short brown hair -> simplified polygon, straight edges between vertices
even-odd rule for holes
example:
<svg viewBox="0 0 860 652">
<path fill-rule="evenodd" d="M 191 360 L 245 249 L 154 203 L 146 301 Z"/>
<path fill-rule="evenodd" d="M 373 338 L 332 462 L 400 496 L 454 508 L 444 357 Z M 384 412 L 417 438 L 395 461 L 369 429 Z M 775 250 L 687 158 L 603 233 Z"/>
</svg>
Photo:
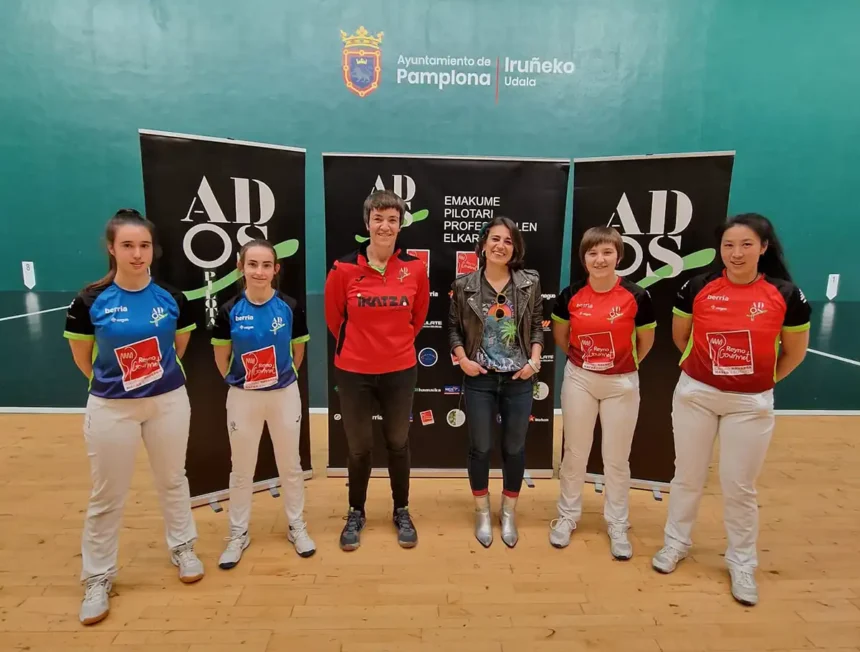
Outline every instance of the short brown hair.
<svg viewBox="0 0 860 652">
<path fill-rule="evenodd" d="M 518 227 L 510 218 L 502 216 L 497 216 L 490 221 L 484 224 L 480 232 L 478 241 L 475 249 L 478 259 L 480 268 L 485 265 L 485 259 L 483 251 L 491 229 L 496 226 L 504 226 L 510 231 L 513 248 L 512 257 L 508 263 L 508 268 L 512 270 L 522 269 L 524 267 L 525 245 L 523 237 Z"/>
<path fill-rule="evenodd" d="M 367 198 L 364 203 L 363 210 L 363 217 L 365 225 L 369 227 L 369 221 L 370 213 L 374 210 L 380 210 L 393 208 L 399 211 L 400 225 L 402 226 L 406 209 L 405 202 L 394 192 L 390 190 L 384 189 L 373 191 Z"/>
<path fill-rule="evenodd" d="M 622 260 L 624 252 L 624 244 L 620 233 L 615 228 L 606 226 L 590 227 L 583 235 L 579 249 L 579 257 L 581 262 L 585 267 L 585 254 L 592 248 L 598 245 L 605 244 L 610 244 L 614 246 L 617 252 L 619 262 Z"/>
</svg>

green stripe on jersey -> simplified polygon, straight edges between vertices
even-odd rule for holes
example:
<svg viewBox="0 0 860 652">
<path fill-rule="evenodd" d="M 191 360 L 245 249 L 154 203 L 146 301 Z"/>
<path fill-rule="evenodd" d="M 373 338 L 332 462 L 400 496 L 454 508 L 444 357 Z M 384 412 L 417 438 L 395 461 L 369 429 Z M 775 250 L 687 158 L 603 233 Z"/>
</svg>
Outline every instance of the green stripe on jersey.
<svg viewBox="0 0 860 652">
<path fill-rule="evenodd" d="M 68 331 L 64 331 L 63 335 L 66 339 L 80 341 L 94 341 L 94 335 L 89 335 L 76 333 Z"/>
</svg>

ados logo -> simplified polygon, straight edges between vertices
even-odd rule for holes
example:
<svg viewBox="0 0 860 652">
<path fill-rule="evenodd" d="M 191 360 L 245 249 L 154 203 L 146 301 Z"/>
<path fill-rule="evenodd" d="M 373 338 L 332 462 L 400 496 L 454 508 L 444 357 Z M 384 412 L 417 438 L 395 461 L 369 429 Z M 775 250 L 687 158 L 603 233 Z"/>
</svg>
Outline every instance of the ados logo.
<svg viewBox="0 0 860 652">
<path fill-rule="evenodd" d="M 711 263 L 716 255 L 715 249 L 704 249 L 682 257 L 679 252 L 682 248 L 682 234 L 690 225 L 693 213 L 693 207 L 690 198 L 683 192 L 676 190 L 652 190 L 650 222 L 647 233 L 643 233 L 633 211 L 626 193 L 622 194 L 607 226 L 618 228 L 621 232 L 623 241 L 634 252 L 633 261 L 625 267 L 617 270 L 618 276 L 625 276 L 637 272 L 645 262 L 645 277 L 637 284 L 646 288 L 662 279 L 675 277 L 683 271 L 703 267 Z M 670 191 L 675 200 L 674 227 L 670 229 L 667 224 L 667 209 Z M 650 260 L 646 262 L 646 258 L 643 247 L 643 242 L 647 242 L 647 248 L 650 259 L 666 264 L 656 269 L 652 268 Z M 621 224 L 615 224 L 616 218 Z"/>
<path fill-rule="evenodd" d="M 381 79 L 381 53 L 380 46 L 383 36 L 383 31 L 374 36 L 363 26 L 358 29 L 352 36 L 341 30 L 341 37 L 344 44 L 342 58 L 342 72 L 345 85 L 350 91 L 363 98 L 375 91 L 379 86 Z"/>
<path fill-rule="evenodd" d="M 407 175 L 396 174 L 392 176 L 393 183 L 391 188 L 393 192 L 403 199 L 406 206 L 403 223 L 401 228 L 406 228 L 417 222 L 425 220 L 429 215 L 429 210 L 425 209 L 419 210 L 412 213 L 412 202 L 416 193 L 416 184 L 414 180 Z M 386 187 L 380 174 L 370 192 L 377 190 L 385 190 Z M 370 239 L 365 236 L 355 235 L 356 242 L 362 243 Z"/>
</svg>

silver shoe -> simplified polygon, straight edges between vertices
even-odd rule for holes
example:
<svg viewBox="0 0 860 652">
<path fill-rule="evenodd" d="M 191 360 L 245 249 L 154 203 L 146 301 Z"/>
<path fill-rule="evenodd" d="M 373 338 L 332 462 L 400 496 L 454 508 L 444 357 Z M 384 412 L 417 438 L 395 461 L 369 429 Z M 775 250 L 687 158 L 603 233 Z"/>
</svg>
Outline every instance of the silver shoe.
<svg viewBox="0 0 860 652">
<path fill-rule="evenodd" d="M 482 496 L 475 496 L 475 538 L 486 548 L 490 546 L 493 540 L 493 535 L 491 519 L 490 502 L 489 493 Z"/>
<path fill-rule="evenodd" d="M 501 536 L 503 541 L 508 547 L 512 548 L 517 544 L 518 538 L 518 533 L 515 520 L 515 509 L 518 498 L 503 494 L 500 513 L 501 527 Z"/>
</svg>

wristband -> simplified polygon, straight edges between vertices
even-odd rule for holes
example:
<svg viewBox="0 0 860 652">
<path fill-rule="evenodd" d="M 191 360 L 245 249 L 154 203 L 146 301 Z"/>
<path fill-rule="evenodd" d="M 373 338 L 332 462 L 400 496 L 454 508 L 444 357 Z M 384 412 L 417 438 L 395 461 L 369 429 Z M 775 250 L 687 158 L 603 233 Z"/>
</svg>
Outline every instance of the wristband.
<svg viewBox="0 0 860 652">
<path fill-rule="evenodd" d="M 536 364 L 532 359 L 528 359 L 528 363 L 531 368 L 533 369 L 534 373 L 539 373 L 540 369 L 540 368 L 539 364 Z"/>
</svg>

